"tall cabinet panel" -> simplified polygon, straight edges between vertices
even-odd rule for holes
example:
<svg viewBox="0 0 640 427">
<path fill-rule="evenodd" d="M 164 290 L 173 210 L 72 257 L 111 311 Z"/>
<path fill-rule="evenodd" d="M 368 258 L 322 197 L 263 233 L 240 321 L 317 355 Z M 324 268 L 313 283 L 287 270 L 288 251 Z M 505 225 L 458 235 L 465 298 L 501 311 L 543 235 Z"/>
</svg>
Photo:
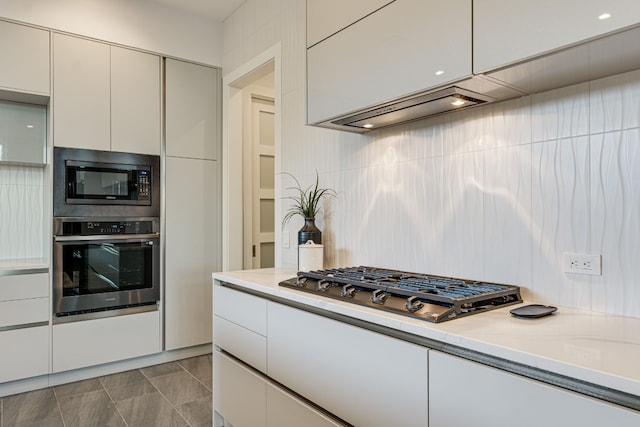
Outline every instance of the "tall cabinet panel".
<svg viewBox="0 0 640 427">
<path fill-rule="evenodd" d="M 218 112 L 220 80 L 217 69 L 176 60 L 166 59 L 166 121 L 166 137 L 167 141 L 166 152 L 167 156 L 186 157 L 215 160 L 218 156 L 218 144 L 220 128 Z"/>
<path fill-rule="evenodd" d="M 211 273 L 216 270 L 218 251 L 215 241 L 218 234 L 216 228 L 217 222 L 217 165 L 215 161 L 208 160 L 167 157 L 166 164 L 166 260 L 165 319 L 166 349 L 171 350 L 211 342 Z"/>
<path fill-rule="evenodd" d="M 161 151 L 160 124 L 161 111 L 160 96 L 161 92 L 160 75 L 160 58 L 154 55 L 113 46 L 111 46 L 111 151 L 132 152 L 146 154 L 159 155 Z"/>
<path fill-rule="evenodd" d="M 49 32 L 47 31 L 6 22 L 0 20 L 0 58 L 2 58 L 2 66 L 0 66 L 0 92 L 2 89 L 40 94 L 49 94 Z"/>
<path fill-rule="evenodd" d="M 53 95 L 54 117 L 54 145 L 76 148 L 86 148 L 110 151 L 110 46 L 105 44 L 60 34 L 53 34 Z"/>
<path fill-rule="evenodd" d="M 208 343 L 212 341 L 211 330 L 211 273 L 220 269 L 221 252 L 219 201 L 221 196 L 220 169 L 217 159 L 220 147 L 219 110 L 219 93 L 220 79 L 218 69 L 167 59 L 165 69 L 166 107 L 166 226 L 165 237 L 166 247 L 165 276 L 165 349 L 170 350 Z"/>
</svg>

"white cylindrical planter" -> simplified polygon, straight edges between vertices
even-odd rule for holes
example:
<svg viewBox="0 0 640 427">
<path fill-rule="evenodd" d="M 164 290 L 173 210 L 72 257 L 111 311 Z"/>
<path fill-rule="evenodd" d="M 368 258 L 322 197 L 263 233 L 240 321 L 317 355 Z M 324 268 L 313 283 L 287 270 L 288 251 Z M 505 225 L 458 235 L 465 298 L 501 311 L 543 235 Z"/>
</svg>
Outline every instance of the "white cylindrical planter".
<svg viewBox="0 0 640 427">
<path fill-rule="evenodd" d="M 308 272 L 308 271 L 321 270 L 323 269 L 323 244 L 316 244 L 310 240 L 303 244 L 298 246 L 298 270 Z"/>
</svg>

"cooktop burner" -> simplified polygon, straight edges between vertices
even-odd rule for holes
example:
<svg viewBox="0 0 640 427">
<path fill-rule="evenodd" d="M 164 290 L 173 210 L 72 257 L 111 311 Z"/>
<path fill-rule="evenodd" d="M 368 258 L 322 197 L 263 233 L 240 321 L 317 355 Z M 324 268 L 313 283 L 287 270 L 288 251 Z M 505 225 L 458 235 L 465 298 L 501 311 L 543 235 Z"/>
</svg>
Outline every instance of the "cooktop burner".
<svg viewBox="0 0 640 427">
<path fill-rule="evenodd" d="M 360 266 L 307 272 L 298 272 L 297 277 L 280 282 L 279 285 L 298 290 L 418 318 L 432 322 L 440 322 L 493 309 L 498 307 L 522 302 L 518 286 L 476 281 L 377 268 Z"/>
</svg>

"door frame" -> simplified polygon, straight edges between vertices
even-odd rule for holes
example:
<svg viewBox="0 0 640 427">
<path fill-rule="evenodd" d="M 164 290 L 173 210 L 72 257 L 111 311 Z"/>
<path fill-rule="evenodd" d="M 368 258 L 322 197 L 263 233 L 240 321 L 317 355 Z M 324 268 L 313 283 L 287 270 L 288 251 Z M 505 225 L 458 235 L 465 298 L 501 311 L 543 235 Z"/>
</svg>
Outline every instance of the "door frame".
<svg viewBox="0 0 640 427">
<path fill-rule="evenodd" d="M 238 215 L 238 212 L 243 212 L 243 155 L 242 142 L 243 88 L 260 78 L 273 71 L 274 75 L 275 139 L 275 218 L 282 218 L 281 207 L 278 202 L 281 198 L 278 174 L 281 169 L 281 44 L 277 43 L 252 59 L 240 66 L 223 77 L 223 99 L 222 184 L 222 271 L 242 270 L 243 266 L 243 215 Z M 282 236 L 281 227 L 275 226 L 275 267 L 281 266 L 282 258 L 280 247 Z"/>
</svg>

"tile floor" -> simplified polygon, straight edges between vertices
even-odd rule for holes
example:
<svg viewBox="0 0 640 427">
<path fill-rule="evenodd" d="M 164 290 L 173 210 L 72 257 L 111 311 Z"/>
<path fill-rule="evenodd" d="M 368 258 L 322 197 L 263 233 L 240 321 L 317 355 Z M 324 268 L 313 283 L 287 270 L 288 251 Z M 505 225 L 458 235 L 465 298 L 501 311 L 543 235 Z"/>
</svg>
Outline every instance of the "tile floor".
<svg viewBox="0 0 640 427">
<path fill-rule="evenodd" d="M 106 376 L 0 398 L 0 427 L 163 427 L 212 426 L 212 387 L 211 354 L 209 354 Z"/>
</svg>

